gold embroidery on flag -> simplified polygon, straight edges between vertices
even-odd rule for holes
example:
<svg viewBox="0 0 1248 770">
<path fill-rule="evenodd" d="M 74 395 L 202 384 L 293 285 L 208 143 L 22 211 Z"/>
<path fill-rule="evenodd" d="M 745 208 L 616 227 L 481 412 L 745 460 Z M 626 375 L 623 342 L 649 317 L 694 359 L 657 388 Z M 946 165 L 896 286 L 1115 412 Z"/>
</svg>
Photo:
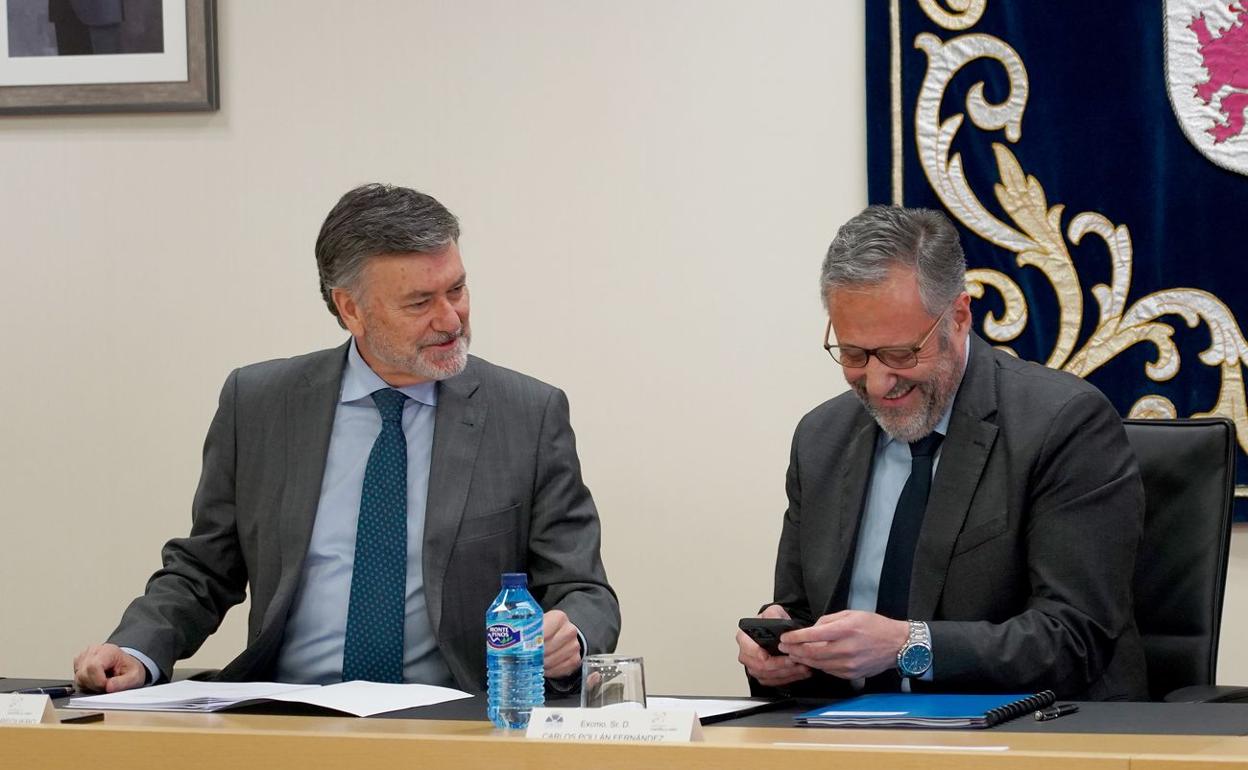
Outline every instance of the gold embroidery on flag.
<svg viewBox="0 0 1248 770">
<path fill-rule="evenodd" d="M 966 29 L 978 23 L 986 7 L 987 0 L 946 0 L 946 4 L 952 9 L 952 13 L 942 8 L 938 0 L 919 0 L 919 4 L 926 15 L 934 22 L 946 29 L 957 31 Z"/>
<path fill-rule="evenodd" d="M 985 208 L 967 182 L 960 153 L 951 152 L 952 141 L 967 118 L 980 131 L 1003 131 L 1008 142 L 1018 144 L 1029 90 L 1027 71 L 1017 52 L 1002 39 L 979 33 L 962 34 L 945 41 L 926 31 L 914 37 L 914 46 L 927 54 L 928 66 L 915 106 L 915 142 L 920 163 L 931 186 L 950 214 L 981 238 L 1016 254 L 1016 265 L 1038 269 L 1053 287 L 1060 313 L 1057 336 L 1046 364 L 1085 377 L 1137 343 L 1152 343 L 1157 357 L 1145 365 L 1145 374 L 1155 382 L 1166 382 L 1179 372 L 1181 356 L 1172 338 L 1176 327 L 1157 319 L 1177 314 L 1190 327 L 1207 326 L 1211 345 L 1197 356 L 1202 364 L 1220 369 L 1221 385 L 1214 407 L 1193 417 L 1222 416 L 1235 422 L 1240 448 L 1248 453 L 1248 402 L 1242 367 L 1248 364 L 1248 344 L 1230 307 L 1211 293 L 1193 288 L 1175 288 L 1148 294 L 1127 307 L 1133 267 L 1133 250 L 1129 227 L 1115 224 L 1099 212 L 1083 212 L 1072 218 L 1064 236 L 1061 227 L 1064 204 L 1049 205 L 1042 183 L 1026 172 L 1005 143 L 992 143 L 1000 181 L 994 185 L 995 197 L 1010 220 L 1007 224 Z M 982 324 L 984 335 L 1004 350 L 1016 352 L 1002 344 L 1017 338 L 1027 326 L 1029 314 L 1024 294 L 1013 277 L 992 269 L 971 269 L 967 275 L 967 291 L 980 300 L 989 286 L 999 294 L 1005 307 L 1001 315 L 987 314 Z M 1077 248 L 1087 235 L 1095 235 L 1106 243 L 1111 262 L 1111 285 L 1098 284 L 1090 288 L 1099 310 L 1097 327 L 1077 350 L 1084 309 L 1083 288 L 1067 243 Z M 941 121 L 940 108 L 951 78 L 969 62 L 981 58 L 998 62 L 1008 75 L 1009 93 L 1003 103 L 987 103 L 981 81 L 968 90 L 965 113 L 956 113 Z M 968 29 L 978 21 L 986 3 L 973 0 L 946 0 L 958 14 L 948 14 L 933 0 L 918 0 L 925 13 L 940 26 L 952 30 Z M 1128 413 L 1133 417 L 1176 417 L 1176 407 L 1168 398 L 1156 394 L 1140 397 Z M 1248 486 L 1240 485 L 1235 494 L 1248 497 Z"/>
</svg>

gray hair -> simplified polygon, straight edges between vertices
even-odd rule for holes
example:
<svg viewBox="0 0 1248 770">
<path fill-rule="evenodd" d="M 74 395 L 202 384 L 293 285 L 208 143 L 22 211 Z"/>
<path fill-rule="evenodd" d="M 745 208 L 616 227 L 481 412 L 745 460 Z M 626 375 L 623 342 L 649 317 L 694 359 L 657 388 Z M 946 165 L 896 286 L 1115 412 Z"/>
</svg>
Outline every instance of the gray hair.
<svg viewBox="0 0 1248 770">
<path fill-rule="evenodd" d="M 829 248 L 821 269 L 821 293 L 826 307 L 828 292 L 833 289 L 875 285 L 884 281 L 890 268 L 900 266 L 916 271 L 920 296 L 925 310 L 931 316 L 937 316 L 965 290 L 966 262 L 956 229 L 945 215 L 936 210 L 874 205 L 868 207 L 840 227 Z"/>
<path fill-rule="evenodd" d="M 409 188 L 373 183 L 358 187 L 345 194 L 327 215 L 316 241 L 315 252 L 322 296 L 332 314 L 343 324 L 332 297 L 335 288 L 357 289 L 364 267 L 370 258 L 386 254 L 433 253 L 458 240 L 460 233 L 458 219 L 433 197 Z"/>
</svg>

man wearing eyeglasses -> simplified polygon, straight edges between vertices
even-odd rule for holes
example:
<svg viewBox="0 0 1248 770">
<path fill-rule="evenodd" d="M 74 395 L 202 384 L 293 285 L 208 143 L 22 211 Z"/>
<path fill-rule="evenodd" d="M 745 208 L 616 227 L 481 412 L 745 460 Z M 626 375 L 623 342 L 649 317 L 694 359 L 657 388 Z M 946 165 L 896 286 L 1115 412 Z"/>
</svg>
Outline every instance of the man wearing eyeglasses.
<svg viewBox="0 0 1248 770">
<path fill-rule="evenodd" d="M 795 432 L 787 481 L 788 500 L 776 565 L 774 600 L 760 617 L 793 619 L 809 626 L 782 634 L 778 655 L 770 655 L 743 632 L 738 632 L 739 658 L 757 685 L 819 695 L 906 690 L 1030 692 L 1053 688 L 1061 698 L 1114 699 L 1146 697 L 1143 649 L 1133 620 L 1130 584 L 1142 529 L 1143 493 L 1138 470 L 1117 413 L 1099 391 L 1082 380 L 994 349 L 972 333 L 963 253 L 951 223 L 936 211 L 872 206 L 841 227 L 824 260 L 820 284 L 829 315 L 824 345 L 852 389 L 807 413 Z"/>
</svg>

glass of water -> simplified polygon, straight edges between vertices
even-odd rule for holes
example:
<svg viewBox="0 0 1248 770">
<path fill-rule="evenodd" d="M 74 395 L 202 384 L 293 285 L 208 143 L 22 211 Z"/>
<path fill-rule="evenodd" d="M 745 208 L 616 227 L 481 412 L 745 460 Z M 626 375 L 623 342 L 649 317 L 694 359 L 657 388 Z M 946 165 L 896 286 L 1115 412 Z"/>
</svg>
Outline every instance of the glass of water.
<svg viewBox="0 0 1248 770">
<path fill-rule="evenodd" d="M 581 706 L 587 708 L 618 706 L 645 708 L 646 701 L 643 658 L 636 656 L 609 654 L 588 655 L 583 661 L 582 674 Z"/>
</svg>

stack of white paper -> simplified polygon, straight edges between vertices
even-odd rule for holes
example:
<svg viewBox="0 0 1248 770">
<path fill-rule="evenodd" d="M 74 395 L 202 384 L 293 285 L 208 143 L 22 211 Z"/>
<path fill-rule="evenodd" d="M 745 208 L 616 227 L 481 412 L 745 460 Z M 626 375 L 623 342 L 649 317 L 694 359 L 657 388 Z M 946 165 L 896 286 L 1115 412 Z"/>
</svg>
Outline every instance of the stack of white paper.
<svg viewBox="0 0 1248 770">
<path fill-rule="evenodd" d="M 266 701 L 278 701 L 302 703 L 333 709 L 358 716 L 366 716 L 472 697 L 469 693 L 449 688 L 416 684 L 386 684 L 358 681 L 347 682 L 325 686 L 263 682 L 240 683 L 192 681 L 188 680 L 115 693 L 71 698 L 67 708 L 154 711 L 178 711 L 209 712 Z"/>
</svg>

